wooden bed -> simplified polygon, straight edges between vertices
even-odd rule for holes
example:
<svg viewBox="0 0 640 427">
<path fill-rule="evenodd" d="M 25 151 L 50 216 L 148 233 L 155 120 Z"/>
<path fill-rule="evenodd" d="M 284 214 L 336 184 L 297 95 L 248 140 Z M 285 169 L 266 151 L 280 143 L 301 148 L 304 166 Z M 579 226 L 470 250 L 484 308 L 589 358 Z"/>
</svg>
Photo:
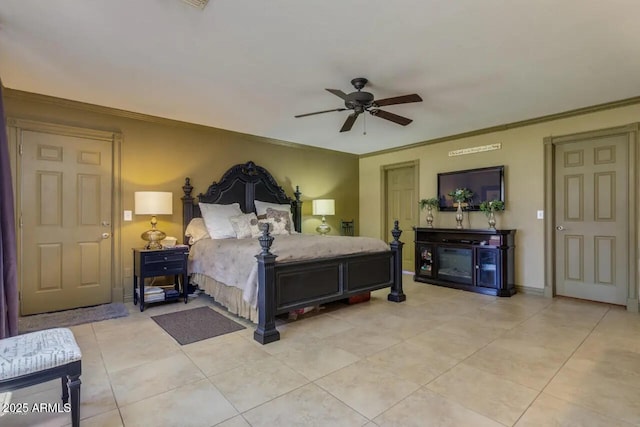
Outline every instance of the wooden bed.
<svg viewBox="0 0 640 427">
<path fill-rule="evenodd" d="M 266 228 L 258 239 L 261 248 L 256 247 L 258 270 L 258 321 L 253 338 L 263 345 L 280 339 L 275 324 L 275 316 L 297 309 L 343 299 L 372 290 L 390 287 L 388 301 L 401 302 L 407 299 L 402 288 L 402 242 L 398 241 L 401 234 L 397 220 L 392 231 L 393 238 L 388 251 L 309 260 L 278 263 L 274 254 L 269 251 L 274 238 L 270 236 Z M 301 193 L 296 186 L 295 199 L 290 199 L 268 171 L 250 161 L 245 164 L 238 164 L 229 169 L 218 182 L 213 182 L 204 193 L 198 194 L 197 199 L 192 196 L 191 178 L 187 178 L 183 187 L 183 231 L 193 218 L 201 217 L 198 203 L 230 204 L 239 203 L 242 211 L 246 213 L 255 211 L 254 200 L 282 204 L 290 204 L 296 231 L 301 232 L 302 208 Z"/>
</svg>

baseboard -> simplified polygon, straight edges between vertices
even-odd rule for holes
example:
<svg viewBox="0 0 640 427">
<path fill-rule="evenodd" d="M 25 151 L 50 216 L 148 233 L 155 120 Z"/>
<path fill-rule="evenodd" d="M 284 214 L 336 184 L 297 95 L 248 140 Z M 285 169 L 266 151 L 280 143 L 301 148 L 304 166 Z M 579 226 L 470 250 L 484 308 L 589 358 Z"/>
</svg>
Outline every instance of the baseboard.
<svg viewBox="0 0 640 427">
<path fill-rule="evenodd" d="M 638 313 L 640 311 L 640 307 L 638 299 L 634 299 L 630 298 L 627 301 L 627 311 L 632 312 Z"/>
<path fill-rule="evenodd" d="M 544 297 L 544 289 L 542 288 L 536 288 L 518 285 L 515 285 L 516 291 L 519 293 Z"/>
</svg>

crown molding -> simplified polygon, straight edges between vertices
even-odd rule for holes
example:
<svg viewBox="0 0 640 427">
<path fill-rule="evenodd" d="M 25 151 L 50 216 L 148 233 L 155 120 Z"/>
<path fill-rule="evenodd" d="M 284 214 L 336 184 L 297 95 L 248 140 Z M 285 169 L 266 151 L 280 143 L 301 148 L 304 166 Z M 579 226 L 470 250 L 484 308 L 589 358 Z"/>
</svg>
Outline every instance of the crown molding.
<svg viewBox="0 0 640 427">
<path fill-rule="evenodd" d="M 330 153 L 338 153 L 345 156 L 351 156 L 358 159 L 358 155 L 329 149 L 265 137 L 197 124 L 140 113 L 109 107 L 40 94 L 3 87 L 3 97 L 7 99 L 12 99 L 33 102 L 89 112 L 163 125 L 196 130 L 201 130 L 206 129 L 219 131 L 235 135 L 237 137 L 247 141 L 264 143 L 311 151 Z"/>
<path fill-rule="evenodd" d="M 640 96 L 620 100 L 566 111 L 510 123 L 481 129 L 458 134 L 442 137 L 420 142 L 364 154 L 358 156 L 361 158 L 371 157 L 405 150 L 449 141 L 513 129 L 556 120 L 563 119 L 596 112 L 638 104 L 640 103 Z"/>
</svg>

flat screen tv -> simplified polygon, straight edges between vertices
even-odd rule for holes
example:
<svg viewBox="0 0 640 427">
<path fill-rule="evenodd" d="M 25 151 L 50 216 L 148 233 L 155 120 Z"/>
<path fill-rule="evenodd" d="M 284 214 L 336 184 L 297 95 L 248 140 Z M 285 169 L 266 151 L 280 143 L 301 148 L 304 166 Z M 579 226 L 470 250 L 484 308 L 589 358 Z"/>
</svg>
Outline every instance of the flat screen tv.
<svg viewBox="0 0 640 427">
<path fill-rule="evenodd" d="M 455 190 L 461 188 L 467 188 L 473 192 L 471 201 L 465 209 L 478 212 L 481 201 L 498 199 L 505 202 L 504 181 L 504 166 L 495 166 L 482 168 L 451 172 L 439 173 L 437 177 L 439 205 L 439 210 L 444 211 L 456 211 L 452 197 L 448 195 Z"/>
</svg>

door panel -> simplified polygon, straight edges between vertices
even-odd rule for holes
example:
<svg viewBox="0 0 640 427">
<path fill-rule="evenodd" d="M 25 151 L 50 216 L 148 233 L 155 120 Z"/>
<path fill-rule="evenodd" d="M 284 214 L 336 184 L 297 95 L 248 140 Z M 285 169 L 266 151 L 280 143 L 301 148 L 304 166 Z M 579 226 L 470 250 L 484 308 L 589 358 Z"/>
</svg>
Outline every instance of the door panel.
<svg viewBox="0 0 640 427">
<path fill-rule="evenodd" d="M 20 139 L 22 154 L 20 158 L 20 187 L 19 204 L 23 224 L 20 229 L 21 249 L 21 314 L 25 315 L 107 303 L 111 301 L 111 211 L 112 143 L 108 141 L 54 134 L 43 132 L 23 130 Z"/>
<path fill-rule="evenodd" d="M 628 242 L 628 159 L 626 154 L 628 149 L 628 135 L 614 135 L 568 142 L 556 145 L 555 168 L 556 185 L 555 192 L 556 293 L 560 295 L 617 304 L 627 304 L 628 259 L 625 255 Z"/>
<path fill-rule="evenodd" d="M 408 271 L 414 271 L 414 244 L 411 234 L 412 227 L 417 224 L 417 212 L 418 208 L 416 195 L 417 193 L 415 186 L 415 166 L 410 166 L 387 169 L 385 178 L 386 192 L 386 215 L 385 232 L 384 241 L 391 241 L 391 230 L 393 226 L 393 220 L 399 220 L 399 227 L 404 231 L 400 241 L 405 243 L 403 250 L 403 270 Z"/>
</svg>

